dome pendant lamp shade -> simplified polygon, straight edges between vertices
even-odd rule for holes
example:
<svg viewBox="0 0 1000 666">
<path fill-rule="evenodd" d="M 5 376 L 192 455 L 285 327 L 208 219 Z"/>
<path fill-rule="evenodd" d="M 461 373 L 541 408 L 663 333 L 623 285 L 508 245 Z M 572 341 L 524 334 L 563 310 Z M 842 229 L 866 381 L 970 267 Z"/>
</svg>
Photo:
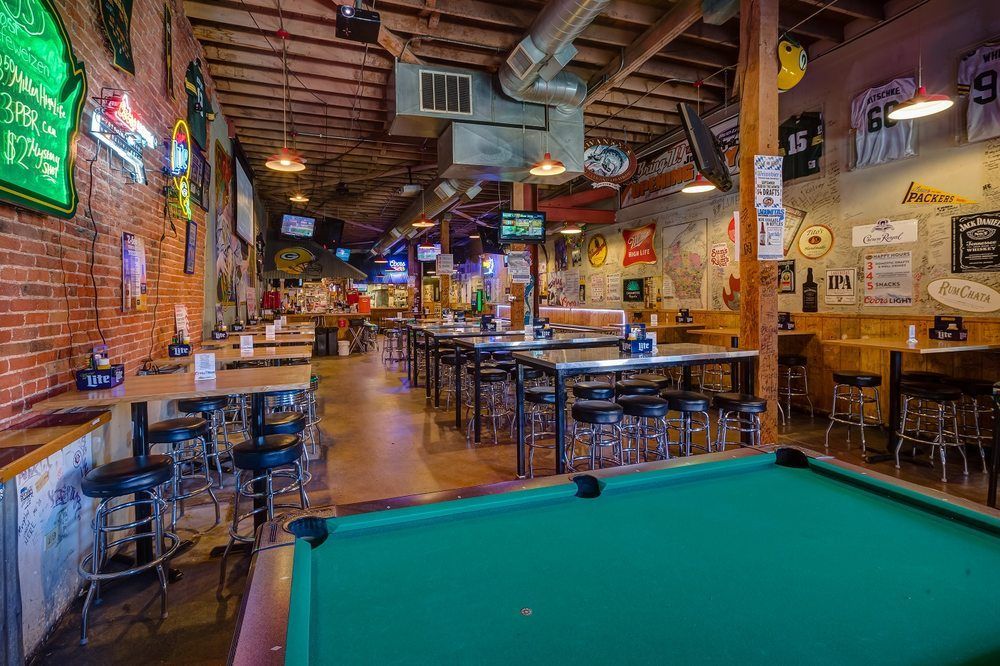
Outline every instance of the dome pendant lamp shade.
<svg viewBox="0 0 1000 666">
<path fill-rule="evenodd" d="M 289 200 L 294 203 L 308 203 L 310 198 L 301 192 L 297 192 L 289 197 Z"/>
<path fill-rule="evenodd" d="M 434 221 L 426 217 L 423 213 L 419 219 L 413 222 L 412 226 L 418 228 L 429 228 L 435 226 Z"/>
<path fill-rule="evenodd" d="M 305 160 L 295 151 L 286 147 L 282 147 L 277 153 L 269 157 L 265 164 L 266 168 L 281 172 L 297 172 L 305 170 Z"/>
<path fill-rule="evenodd" d="M 546 152 L 542 160 L 535 163 L 530 170 L 531 175 L 546 177 L 547 176 L 555 176 L 564 173 L 566 169 L 565 165 L 560 161 L 552 158 L 550 153 Z"/>
<path fill-rule="evenodd" d="M 682 188 L 681 192 L 691 194 L 711 191 L 716 189 L 716 186 L 710 182 L 699 172 L 694 180 L 683 188 Z"/>
<path fill-rule="evenodd" d="M 560 230 L 560 233 L 567 235 L 574 235 L 581 234 L 583 230 L 581 227 L 573 223 L 569 223 Z"/>
<path fill-rule="evenodd" d="M 892 120 L 905 120 L 919 118 L 938 113 L 951 107 L 954 103 L 947 95 L 939 94 L 928 94 L 926 88 L 921 84 L 914 96 L 896 106 L 887 116 Z"/>
</svg>

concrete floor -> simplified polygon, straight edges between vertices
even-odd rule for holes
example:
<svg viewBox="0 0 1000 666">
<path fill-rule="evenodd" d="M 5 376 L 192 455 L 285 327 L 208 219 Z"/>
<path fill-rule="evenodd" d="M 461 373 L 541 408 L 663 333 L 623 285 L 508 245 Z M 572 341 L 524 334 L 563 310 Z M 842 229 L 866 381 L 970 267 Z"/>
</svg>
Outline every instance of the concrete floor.
<svg viewBox="0 0 1000 666">
<path fill-rule="evenodd" d="M 313 505 L 348 503 L 509 480 L 515 476 L 515 451 L 511 443 L 467 445 L 464 432 L 454 430 L 453 411 L 425 409 L 424 391 L 406 389 L 404 372 L 385 368 L 374 355 L 314 359 L 313 368 L 320 377 L 320 403 L 325 449 L 311 467 L 315 477 L 308 490 Z M 218 587 L 219 560 L 209 557 L 211 549 L 226 542 L 226 525 L 212 526 L 213 512 L 203 505 L 190 509 L 180 524 L 182 537 L 192 539 L 195 545 L 172 562 L 184 577 L 168 587 L 168 618 L 160 620 L 158 588 L 151 577 L 125 581 L 105 590 L 103 603 L 91 609 L 90 645 L 79 647 L 80 602 L 62 619 L 31 663 L 41 664 L 199 664 L 225 663 L 250 559 L 242 556 L 231 557 L 224 587 Z M 948 466 L 952 482 L 941 484 L 939 471 L 906 463 L 900 471 L 890 462 L 874 465 L 873 469 L 979 502 L 984 501 L 986 483 L 977 461 L 970 459 L 971 475 L 963 479 L 959 462 Z M 784 427 L 781 440 L 822 450 L 826 419 L 795 412 L 791 426 Z M 848 451 L 843 430 L 836 430 L 830 453 L 851 463 L 864 464 L 856 441 Z M 231 502 L 232 490 L 228 487 L 219 495 L 226 508 Z M 869 445 L 884 448 L 884 438 L 872 433 Z"/>
</svg>

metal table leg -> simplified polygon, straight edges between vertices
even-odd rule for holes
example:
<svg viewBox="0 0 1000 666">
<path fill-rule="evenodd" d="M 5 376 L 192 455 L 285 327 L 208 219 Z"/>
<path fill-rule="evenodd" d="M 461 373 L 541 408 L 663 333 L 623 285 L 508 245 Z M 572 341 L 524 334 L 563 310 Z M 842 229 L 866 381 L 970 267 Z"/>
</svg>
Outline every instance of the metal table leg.
<svg viewBox="0 0 1000 666">
<path fill-rule="evenodd" d="M 474 393 L 474 412 L 473 416 L 474 426 L 474 443 L 481 443 L 481 392 L 480 381 L 481 359 L 481 353 L 478 349 L 474 351 L 474 359 L 472 389 Z"/>
<path fill-rule="evenodd" d="M 424 361 L 425 367 L 425 376 L 424 380 L 425 388 L 425 397 L 429 400 L 431 397 L 431 371 L 430 348 L 430 341 L 431 335 L 425 331 L 424 336 L 424 353 L 425 357 Z"/>
<path fill-rule="evenodd" d="M 560 372 L 556 371 L 554 379 L 555 395 L 555 437 L 556 473 L 561 474 L 565 473 L 565 419 L 566 391 L 564 383 L 565 376 Z"/>
<path fill-rule="evenodd" d="M 434 401 L 434 407 L 439 409 L 440 405 L 440 348 L 436 337 L 433 346 L 434 368 L 434 387 L 433 391 Z"/>
<path fill-rule="evenodd" d="M 524 421 L 524 389 L 523 366 L 519 362 L 516 366 L 516 382 L 515 387 L 516 403 L 515 407 L 516 429 L 516 435 L 517 477 L 521 479 L 525 478 Z"/>
<path fill-rule="evenodd" d="M 1000 475 L 1000 420 L 995 422 L 993 429 L 993 437 L 991 457 L 988 475 L 987 505 L 993 508 L 997 508 L 998 473 Z M 994 418 L 1000 417 L 1000 398 L 995 384 L 993 397 L 994 403 Z"/>
<path fill-rule="evenodd" d="M 149 448 L 147 440 L 148 426 L 148 406 L 146 402 L 131 403 L 132 432 L 132 454 L 137 457 L 149 455 Z M 136 542 L 137 565 L 142 565 L 154 560 L 151 539 L 141 539 Z M 140 504 L 135 507 L 135 515 L 136 521 L 147 520 L 150 516 L 151 512 L 148 504 Z M 149 523 L 136 527 L 136 532 L 146 534 L 152 531 L 152 527 Z M 146 493 L 135 494 L 135 500 L 148 500 L 150 496 Z"/>
<path fill-rule="evenodd" d="M 462 402 L 462 376 L 464 355 L 460 353 L 456 350 L 457 355 L 454 376 L 455 413 L 455 426 L 458 430 L 462 428 L 461 418 Z"/>
<path fill-rule="evenodd" d="M 875 452 L 868 455 L 865 460 L 868 464 L 894 460 L 896 448 L 901 443 L 897 440 L 895 428 L 899 422 L 901 410 L 901 398 L 900 391 L 902 356 L 901 352 L 890 351 L 889 396 L 889 423 L 887 427 L 883 426 L 886 431 L 887 451 L 883 453 Z M 915 460 L 911 458 L 911 462 L 923 465 L 929 464 L 927 460 Z"/>
<path fill-rule="evenodd" d="M 265 441 L 264 431 L 265 409 L 265 395 L 261 393 L 252 393 L 251 398 L 251 437 L 258 447 L 264 446 Z M 254 510 L 264 509 L 267 501 L 262 497 L 266 490 L 266 484 L 263 480 L 253 483 L 253 492 L 259 496 L 254 499 Z M 266 511 L 261 510 L 254 514 L 254 525 L 255 533 L 267 520 Z M 252 472 L 255 478 L 263 475 L 266 470 L 256 469 Z"/>
</svg>

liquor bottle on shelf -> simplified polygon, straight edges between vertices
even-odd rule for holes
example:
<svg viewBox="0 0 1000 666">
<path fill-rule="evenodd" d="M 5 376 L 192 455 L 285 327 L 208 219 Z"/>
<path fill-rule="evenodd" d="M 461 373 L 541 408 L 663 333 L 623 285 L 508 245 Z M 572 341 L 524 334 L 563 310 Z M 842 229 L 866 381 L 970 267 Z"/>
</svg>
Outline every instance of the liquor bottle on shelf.
<svg viewBox="0 0 1000 666">
<path fill-rule="evenodd" d="M 811 267 L 807 269 L 807 277 L 802 286 L 802 306 L 803 312 L 812 313 L 818 312 L 818 286 L 813 277 L 813 270 Z"/>
</svg>

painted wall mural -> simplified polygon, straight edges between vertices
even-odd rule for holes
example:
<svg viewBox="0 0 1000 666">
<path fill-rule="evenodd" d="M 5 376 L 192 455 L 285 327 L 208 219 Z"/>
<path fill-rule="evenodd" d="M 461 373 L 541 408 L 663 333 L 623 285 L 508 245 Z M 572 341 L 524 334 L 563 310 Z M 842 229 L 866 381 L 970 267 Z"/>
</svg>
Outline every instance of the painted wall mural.
<svg viewBox="0 0 1000 666">
<path fill-rule="evenodd" d="M 217 295 L 218 303 L 227 306 L 235 305 L 238 298 L 242 302 L 246 300 L 247 286 L 247 257 L 241 241 L 235 236 L 233 218 L 234 212 L 232 203 L 233 159 L 220 140 L 216 140 L 214 147 L 214 181 L 212 190 L 215 203 L 215 219 L 217 270 Z"/>
</svg>

